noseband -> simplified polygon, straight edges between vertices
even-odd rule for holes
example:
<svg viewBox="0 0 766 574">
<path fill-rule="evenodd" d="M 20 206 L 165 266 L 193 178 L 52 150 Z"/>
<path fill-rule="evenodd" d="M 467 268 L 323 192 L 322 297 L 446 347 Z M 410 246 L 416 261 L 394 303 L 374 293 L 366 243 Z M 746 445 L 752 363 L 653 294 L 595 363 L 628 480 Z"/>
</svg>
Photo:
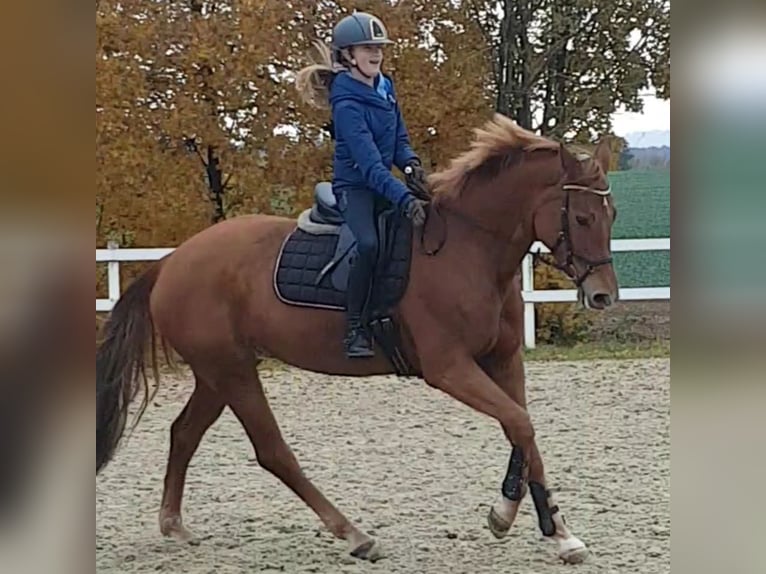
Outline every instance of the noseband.
<svg viewBox="0 0 766 574">
<path fill-rule="evenodd" d="M 540 251 L 532 253 L 534 264 L 539 261 L 561 271 L 579 288 L 589 275 L 600 266 L 610 264 L 614 258 L 610 257 L 597 260 L 591 260 L 575 253 L 570 231 L 569 215 L 570 191 L 583 191 L 602 196 L 606 204 L 606 198 L 611 192 L 610 186 L 605 190 L 599 190 L 574 184 L 567 184 L 562 187 L 566 192 L 564 203 L 561 209 L 561 226 L 556 243 L 550 250 L 554 255 L 553 261 L 547 260 Z M 566 264 L 559 264 L 555 259 L 555 253 L 563 243 L 566 250 Z M 578 276 L 574 265 L 575 259 L 585 264 L 585 271 L 582 275 Z"/>
</svg>

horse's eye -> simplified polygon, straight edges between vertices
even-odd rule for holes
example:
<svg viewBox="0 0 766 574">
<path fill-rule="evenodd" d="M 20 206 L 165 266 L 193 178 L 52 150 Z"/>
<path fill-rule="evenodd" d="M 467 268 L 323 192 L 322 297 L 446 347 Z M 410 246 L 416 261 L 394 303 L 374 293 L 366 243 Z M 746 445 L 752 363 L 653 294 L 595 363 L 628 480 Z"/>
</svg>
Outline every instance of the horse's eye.
<svg viewBox="0 0 766 574">
<path fill-rule="evenodd" d="M 587 216 L 583 216 L 578 215 L 576 218 L 577 223 L 582 226 L 589 226 L 591 222 L 591 218 Z"/>
</svg>

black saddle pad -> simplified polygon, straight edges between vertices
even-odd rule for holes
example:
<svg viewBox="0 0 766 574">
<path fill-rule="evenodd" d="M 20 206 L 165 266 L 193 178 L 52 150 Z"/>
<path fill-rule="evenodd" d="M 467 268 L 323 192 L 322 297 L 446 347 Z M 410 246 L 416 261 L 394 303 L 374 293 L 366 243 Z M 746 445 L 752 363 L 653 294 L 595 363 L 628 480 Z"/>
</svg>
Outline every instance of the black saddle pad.
<svg viewBox="0 0 766 574">
<path fill-rule="evenodd" d="M 355 242 L 348 229 L 344 224 L 337 234 L 315 234 L 298 227 L 289 235 L 283 244 L 277 259 L 274 278 L 274 288 L 280 300 L 291 305 L 340 310 L 346 310 L 346 288 L 349 268 L 356 254 Z M 379 217 L 377 227 L 380 246 L 369 309 L 372 315 L 383 313 L 397 304 L 403 295 L 408 282 L 411 256 L 412 227 L 409 221 L 394 212 L 386 212 Z"/>
</svg>

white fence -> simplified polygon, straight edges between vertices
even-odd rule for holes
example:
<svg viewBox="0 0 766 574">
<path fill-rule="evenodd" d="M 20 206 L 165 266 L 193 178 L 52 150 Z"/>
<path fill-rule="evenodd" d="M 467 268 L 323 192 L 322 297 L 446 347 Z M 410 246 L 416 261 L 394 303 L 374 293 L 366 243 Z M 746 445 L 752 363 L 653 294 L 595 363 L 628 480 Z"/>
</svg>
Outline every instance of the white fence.
<svg viewBox="0 0 766 574">
<path fill-rule="evenodd" d="M 527 348 L 535 348 L 536 331 L 534 307 L 536 303 L 577 302 L 577 289 L 555 290 L 535 290 L 533 283 L 533 258 L 529 255 L 522 261 L 522 294 L 525 302 L 524 321 L 524 343 Z M 670 238 L 659 238 L 655 239 L 633 239 L 611 240 L 611 252 L 663 251 L 670 251 Z M 635 288 L 620 288 L 619 295 L 621 301 L 640 300 L 670 300 L 670 286 L 665 287 Z M 549 253 L 548 249 L 537 241 L 530 250 L 536 253 L 538 249 L 543 253 Z"/>
<path fill-rule="evenodd" d="M 96 262 L 108 264 L 108 299 L 96 299 L 96 312 L 109 312 L 120 296 L 120 262 L 129 262 L 157 260 L 172 252 L 173 248 L 139 248 L 121 249 L 115 244 L 109 244 L 108 249 L 96 249 Z M 575 289 L 565 290 L 535 290 L 533 284 L 533 258 L 528 255 L 522 263 L 522 294 L 525 302 L 524 325 L 524 343 L 527 348 L 535 348 L 535 322 L 534 305 L 538 303 L 563 302 L 577 302 L 577 293 Z M 612 252 L 663 251 L 670 251 L 670 237 L 657 239 L 631 239 L 613 240 L 611 246 Z M 620 288 L 620 301 L 639 300 L 670 300 L 670 287 L 653 287 L 649 288 Z M 550 252 L 541 243 L 534 243 L 532 251 Z"/>
</svg>

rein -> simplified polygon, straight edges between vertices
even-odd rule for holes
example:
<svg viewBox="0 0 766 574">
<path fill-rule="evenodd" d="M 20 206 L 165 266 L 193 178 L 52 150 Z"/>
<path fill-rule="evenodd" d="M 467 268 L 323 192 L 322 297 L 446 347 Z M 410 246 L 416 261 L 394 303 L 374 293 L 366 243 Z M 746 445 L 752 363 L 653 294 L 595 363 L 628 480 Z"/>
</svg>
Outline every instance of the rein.
<svg viewBox="0 0 766 574">
<path fill-rule="evenodd" d="M 493 237 L 499 236 L 505 239 L 504 235 L 496 231 L 486 228 L 471 218 L 458 211 L 451 209 L 447 206 L 442 206 L 430 204 L 427 220 L 421 230 L 420 237 L 421 250 L 428 256 L 434 256 L 442 249 L 446 242 L 448 233 L 448 229 L 446 221 L 440 210 L 448 211 L 473 227 Z M 425 230 L 431 218 L 431 213 L 436 213 L 444 223 L 444 233 L 435 249 L 426 249 L 424 243 Z"/>
<path fill-rule="evenodd" d="M 561 187 L 566 192 L 563 206 L 561 208 L 561 226 L 556 243 L 550 250 L 553 254 L 563 243 L 566 248 L 566 264 L 560 264 L 549 260 L 539 251 L 535 253 L 527 252 L 533 256 L 534 265 L 539 261 L 561 271 L 579 287 L 592 272 L 598 267 L 612 262 L 612 256 L 594 261 L 575 253 L 570 231 L 569 213 L 570 191 L 582 191 L 596 194 L 604 197 L 604 201 L 611 192 L 610 188 L 601 190 L 574 184 L 566 184 Z M 440 210 L 440 206 L 431 203 L 427 220 L 420 232 L 420 243 L 422 252 L 428 256 L 434 256 L 442 249 L 446 242 L 448 233 L 447 223 Z M 426 227 L 431 218 L 431 213 L 436 213 L 444 223 L 444 234 L 434 249 L 426 249 L 424 241 Z M 444 210 L 448 211 L 477 229 L 489 235 L 506 239 L 505 235 L 495 230 L 488 229 L 471 218 L 455 210 L 442 206 Z M 581 276 L 577 275 L 574 265 L 575 259 L 586 265 L 586 270 Z"/>
</svg>

